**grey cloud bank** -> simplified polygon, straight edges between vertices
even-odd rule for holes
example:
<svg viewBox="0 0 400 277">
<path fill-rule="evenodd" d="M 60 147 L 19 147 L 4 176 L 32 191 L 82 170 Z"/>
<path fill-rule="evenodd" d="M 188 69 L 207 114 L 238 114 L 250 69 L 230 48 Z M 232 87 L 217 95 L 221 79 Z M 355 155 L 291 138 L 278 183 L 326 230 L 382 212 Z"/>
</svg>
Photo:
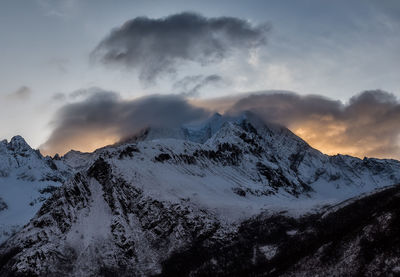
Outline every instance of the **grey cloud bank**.
<svg viewBox="0 0 400 277">
<path fill-rule="evenodd" d="M 226 111 L 227 115 L 250 111 L 258 115 L 266 122 L 273 122 L 286 126 L 313 146 L 326 153 L 333 154 L 339 153 L 359 156 L 400 158 L 400 147 L 399 143 L 400 131 L 400 103 L 394 95 L 380 90 L 364 92 L 351 98 L 347 104 L 323 97 L 314 95 L 302 96 L 295 93 L 281 91 L 252 93 L 239 96 L 235 99 L 227 98 L 230 106 Z M 53 153 L 58 152 L 63 153 L 73 148 L 78 149 L 83 145 L 100 137 L 113 137 L 115 141 L 131 136 L 148 127 L 176 127 L 182 124 L 207 118 L 215 111 L 221 111 L 220 107 L 224 107 L 224 99 L 220 98 L 215 100 L 211 99 L 203 107 L 191 104 L 183 96 L 169 95 L 154 95 L 133 100 L 123 100 L 117 93 L 99 90 L 96 92 L 92 91 L 87 98 L 81 101 L 63 106 L 58 112 L 53 123 L 54 129 L 50 137 L 42 147 L 46 152 Z M 212 105 L 213 111 L 208 109 Z"/>
<path fill-rule="evenodd" d="M 108 137 L 120 139 L 124 139 L 137 133 L 150 126 L 157 127 L 175 127 L 181 124 L 209 116 L 209 112 L 202 108 L 192 106 L 183 98 L 179 96 L 167 95 L 168 96 L 154 95 L 129 101 L 121 99 L 117 93 L 99 90 L 95 92 L 92 90 L 87 98 L 79 102 L 67 104 L 60 109 L 56 114 L 56 118 L 52 123 L 54 129 L 49 138 L 41 148 L 45 153 L 64 153 L 73 148 L 78 150 L 82 147 L 91 147 L 90 141 L 95 141 L 102 137 Z"/>
<path fill-rule="evenodd" d="M 292 93 L 278 93 L 251 95 L 237 101 L 228 112 L 235 113 L 242 111 L 250 110 L 261 116 L 264 120 L 278 123 L 288 127 L 316 148 L 330 154 L 343 153 L 359 156 L 400 158 L 400 102 L 393 94 L 379 90 L 371 90 L 352 97 L 347 104 L 327 98 L 313 95 L 303 96 Z"/>
</svg>

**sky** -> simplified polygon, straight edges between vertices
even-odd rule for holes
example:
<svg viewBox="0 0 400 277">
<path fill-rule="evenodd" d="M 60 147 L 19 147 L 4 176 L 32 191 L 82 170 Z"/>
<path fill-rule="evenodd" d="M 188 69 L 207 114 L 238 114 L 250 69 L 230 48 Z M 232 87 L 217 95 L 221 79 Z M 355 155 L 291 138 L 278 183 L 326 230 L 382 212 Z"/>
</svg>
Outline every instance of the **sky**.
<svg viewBox="0 0 400 277">
<path fill-rule="evenodd" d="M 400 158 L 398 146 L 400 134 L 399 118 L 400 74 L 400 2 L 395 0 L 353 0 L 341 1 L 308 0 L 290 1 L 282 0 L 212 1 L 118 0 L 114 1 L 98 0 L 5 0 L 0 2 L 0 138 L 8 139 L 17 134 L 22 135 L 34 148 L 41 147 L 51 154 L 73 148 L 89 150 L 117 140 L 122 136 L 120 129 L 137 130 L 137 125 L 131 120 L 145 103 L 176 101 L 187 108 L 187 121 L 207 115 L 210 107 L 219 112 L 246 109 L 259 111 L 265 118 L 285 125 L 312 145 L 329 154 L 342 153 L 360 156 L 369 155 L 381 157 Z M 263 107 L 254 102 L 254 95 L 262 98 Z M 62 141 L 63 148 L 54 146 L 56 141 Z M 149 124 L 157 121 L 157 110 L 153 120 L 148 120 Z M 130 116 L 122 117 L 121 109 Z M 316 132 L 325 127 L 326 132 Z M 113 122 L 109 117 L 119 118 Z"/>
</svg>

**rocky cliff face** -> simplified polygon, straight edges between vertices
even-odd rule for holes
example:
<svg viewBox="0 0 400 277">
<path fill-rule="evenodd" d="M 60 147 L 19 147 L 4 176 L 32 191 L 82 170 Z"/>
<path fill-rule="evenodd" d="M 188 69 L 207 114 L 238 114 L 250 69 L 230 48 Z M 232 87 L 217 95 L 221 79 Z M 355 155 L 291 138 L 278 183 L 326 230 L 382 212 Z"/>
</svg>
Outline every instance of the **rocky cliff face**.
<svg viewBox="0 0 400 277">
<path fill-rule="evenodd" d="M 361 228 L 377 228 L 376 219 L 387 216 L 386 211 L 395 214 L 394 197 L 388 197 L 398 188 L 391 188 L 374 196 L 349 203 L 326 210 L 344 200 L 390 185 L 400 182 L 400 163 L 394 160 L 360 159 L 341 155 L 327 157 L 281 126 L 265 125 L 249 114 L 236 118 L 216 117 L 202 125 L 182 127 L 179 132 L 151 130 L 139 138 L 121 144 L 100 149 L 91 154 L 73 152 L 59 159 L 72 175 L 43 205 L 29 223 L 0 247 L 0 276 L 17 274 L 29 276 L 105 276 L 109 275 L 132 276 L 167 275 L 171 276 L 204 275 L 290 275 L 327 266 L 320 261 L 318 254 L 322 251 L 329 261 L 336 257 L 329 266 L 333 269 L 339 268 L 342 256 L 355 247 Z M 364 211 L 368 205 L 376 205 L 376 213 Z M 380 211 L 382 198 L 388 209 Z M 359 271 L 370 264 L 370 260 L 359 266 Z M 339 251 L 335 245 L 341 242 L 345 245 Z M 393 263 L 386 268 L 392 270 Z"/>
<path fill-rule="evenodd" d="M 162 276 L 397 276 L 400 271 L 400 241 L 398 237 L 400 214 L 400 186 L 397 185 L 372 194 L 317 213 L 296 218 L 281 214 L 272 215 L 263 213 L 241 223 L 239 228 L 232 237 L 216 241 L 211 238 L 171 256 L 163 262 Z"/>
</svg>

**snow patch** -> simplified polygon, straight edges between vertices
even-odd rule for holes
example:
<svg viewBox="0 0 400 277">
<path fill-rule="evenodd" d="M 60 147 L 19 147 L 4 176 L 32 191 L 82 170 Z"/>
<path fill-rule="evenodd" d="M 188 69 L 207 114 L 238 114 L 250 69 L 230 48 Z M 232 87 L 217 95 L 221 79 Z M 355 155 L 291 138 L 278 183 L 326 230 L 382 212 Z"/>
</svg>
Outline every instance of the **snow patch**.
<svg viewBox="0 0 400 277">
<path fill-rule="evenodd" d="M 274 245 L 263 245 L 265 246 L 260 246 L 259 249 L 262 254 L 264 254 L 264 255 L 267 260 L 271 260 L 276 255 L 278 251 L 278 247 Z"/>
<path fill-rule="evenodd" d="M 83 215 L 78 215 L 79 221 L 74 224 L 67 235 L 66 242 L 72 246 L 78 253 L 82 253 L 86 249 L 92 244 L 97 241 L 106 240 L 111 237 L 110 226 L 112 219 L 112 214 L 108 204 L 104 201 L 102 186 L 94 179 L 90 179 L 90 187 L 92 195 L 90 206 L 88 207 L 89 211 L 85 210 L 82 211 Z"/>
<path fill-rule="evenodd" d="M 298 232 L 298 230 L 290 230 L 286 232 L 287 235 L 292 236 L 296 235 Z"/>
</svg>

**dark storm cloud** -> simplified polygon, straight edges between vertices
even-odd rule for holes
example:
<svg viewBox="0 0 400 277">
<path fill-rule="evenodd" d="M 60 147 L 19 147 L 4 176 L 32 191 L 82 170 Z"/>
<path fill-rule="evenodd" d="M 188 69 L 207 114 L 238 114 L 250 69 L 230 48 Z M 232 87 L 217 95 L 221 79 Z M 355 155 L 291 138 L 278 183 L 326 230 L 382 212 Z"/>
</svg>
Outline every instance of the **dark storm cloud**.
<svg viewBox="0 0 400 277">
<path fill-rule="evenodd" d="M 29 87 L 25 86 L 22 86 L 15 91 L 7 95 L 6 94 L 6 99 L 11 100 L 26 100 L 31 97 L 32 91 Z"/>
<path fill-rule="evenodd" d="M 266 43 L 266 33 L 269 29 L 268 25 L 264 24 L 256 26 L 244 20 L 232 17 L 221 17 L 207 18 L 195 13 L 184 12 L 159 19 L 152 19 L 145 17 L 140 17 L 127 21 L 120 27 L 113 30 L 95 49 L 92 53 L 92 58 L 99 60 L 106 64 L 122 65 L 128 68 L 138 69 L 140 79 L 149 82 L 153 81 L 162 74 L 176 72 L 177 67 L 184 62 L 193 62 L 205 65 L 221 61 L 228 56 L 235 50 L 248 51 Z"/>
<path fill-rule="evenodd" d="M 179 96 L 167 96 L 155 95 L 134 100 L 129 101 L 121 99 L 119 95 L 113 92 L 103 91 L 97 91 L 90 94 L 88 98 L 80 102 L 68 104 L 62 107 L 58 112 L 53 123 L 54 129 L 50 137 L 40 149 L 47 153 L 63 153 L 73 148 L 77 150 L 100 137 L 109 137 L 121 139 L 131 136 L 137 133 L 147 127 L 175 127 L 187 122 L 204 118 L 208 116 L 208 112 L 204 109 L 192 106 L 187 103 L 185 99 Z"/>
<path fill-rule="evenodd" d="M 229 112 L 234 113 L 249 110 L 254 112 L 260 116 L 266 121 L 275 122 L 286 126 L 303 138 L 313 146 L 321 150 L 332 154 L 345 153 L 358 156 L 383 157 L 391 157 L 400 158 L 400 102 L 393 94 L 378 90 L 364 92 L 351 98 L 347 104 L 318 96 L 302 96 L 292 93 L 279 93 L 251 95 L 241 99 L 233 105 Z"/>
<path fill-rule="evenodd" d="M 189 96 L 198 96 L 199 93 L 201 89 L 209 85 L 216 85 L 221 84 L 225 81 L 224 80 L 221 76 L 215 74 L 206 76 L 202 75 L 197 75 L 187 76 L 173 84 L 173 88 L 177 90 L 182 94 L 180 95 Z"/>
</svg>

